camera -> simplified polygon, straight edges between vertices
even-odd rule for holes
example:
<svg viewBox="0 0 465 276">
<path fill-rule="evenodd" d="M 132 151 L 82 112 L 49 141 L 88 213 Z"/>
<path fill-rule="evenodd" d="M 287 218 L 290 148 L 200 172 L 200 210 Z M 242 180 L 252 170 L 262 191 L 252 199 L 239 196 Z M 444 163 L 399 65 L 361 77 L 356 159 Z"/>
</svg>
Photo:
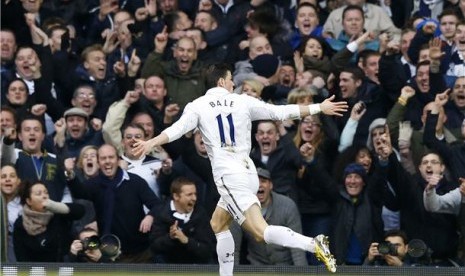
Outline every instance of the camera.
<svg viewBox="0 0 465 276">
<path fill-rule="evenodd" d="M 96 235 L 94 235 L 81 240 L 83 247 L 83 251 L 90 250 L 94 250 L 100 248 L 101 242 L 100 238 Z"/>
<path fill-rule="evenodd" d="M 389 242 L 380 242 L 378 245 L 378 250 L 380 254 L 384 255 L 388 255 L 397 256 L 398 254 L 397 249 L 397 245 L 393 244 Z"/>
</svg>

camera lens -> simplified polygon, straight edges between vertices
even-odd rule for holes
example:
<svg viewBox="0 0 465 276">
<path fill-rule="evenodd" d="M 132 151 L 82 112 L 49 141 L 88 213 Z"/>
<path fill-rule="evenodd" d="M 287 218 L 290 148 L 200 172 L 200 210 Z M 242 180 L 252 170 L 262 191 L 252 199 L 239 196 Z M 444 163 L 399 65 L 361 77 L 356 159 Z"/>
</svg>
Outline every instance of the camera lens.
<svg viewBox="0 0 465 276">
<path fill-rule="evenodd" d="M 88 250 L 88 249 L 92 250 L 96 249 L 100 247 L 100 240 L 98 236 L 94 235 L 86 238 L 82 241 L 83 245 L 83 250 Z"/>
<path fill-rule="evenodd" d="M 378 246 L 378 249 L 379 253 L 384 255 L 389 254 L 390 248 L 388 243 L 386 242 L 380 242 Z"/>
</svg>

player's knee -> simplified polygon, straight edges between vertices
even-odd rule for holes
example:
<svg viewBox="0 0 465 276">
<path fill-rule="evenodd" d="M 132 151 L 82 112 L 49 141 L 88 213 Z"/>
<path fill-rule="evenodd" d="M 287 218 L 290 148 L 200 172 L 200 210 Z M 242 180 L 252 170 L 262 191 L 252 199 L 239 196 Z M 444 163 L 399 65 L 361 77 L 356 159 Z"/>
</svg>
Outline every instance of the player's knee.
<svg viewBox="0 0 465 276">
<path fill-rule="evenodd" d="M 254 233 L 253 233 L 255 241 L 259 243 L 265 242 L 264 235 L 262 232 L 258 231 L 254 231 Z"/>
<path fill-rule="evenodd" d="M 255 241 L 259 243 L 261 243 L 265 242 L 263 235 L 257 235 L 259 236 L 255 236 Z"/>
<path fill-rule="evenodd" d="M 214 233 L 218 233 L 218 223 L 212 219 L 210 221 L 210 225 Z"/>
<path fill-rule="evenodd" d="M 214 233 L 219 233 L 227 230 L 227 227 L 225 230 L 225 224 L 218 221 L 219 220 L 211 219 L 210 222 L 211 227 Z"/>
</svg>

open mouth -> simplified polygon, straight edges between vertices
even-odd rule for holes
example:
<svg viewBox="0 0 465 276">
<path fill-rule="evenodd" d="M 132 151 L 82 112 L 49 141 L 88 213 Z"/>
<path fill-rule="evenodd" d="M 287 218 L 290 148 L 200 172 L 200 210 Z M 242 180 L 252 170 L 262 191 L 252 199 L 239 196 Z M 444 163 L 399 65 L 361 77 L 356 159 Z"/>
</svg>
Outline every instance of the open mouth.
<svg viewBox="0 0 465 276">
<path fill-rule="evenodd" d="M 8 45 L 4 44 L 3 44 L 1 48 L 1 51 L 3 55 L 9 54 L 10 53 L 10 49 Z"/>
<path fill-rule="evenodd" d="M 70 131 L 71 136 L 76 137 L 80 135 L 80 129 L 78 128 L 71 128 Z"/>
<path fill-rule="evenodd" d="M 87 162 L 85 166 L 87 167 L 85 168 L 92 169 L 94 168 L 94 163 L 92 162 Z"/>
<path fill-rule="evenodd" d="M 291 82 L 290 77 L 286 75 L 287 76 L 284 76 L 282 80 L 282 84 L 287 86 L 291 84 Z"/>
<path fill-rule="evenodd" d="M 184 59 L 184 58 L 179 60 L 178 65 L 182 72 L 183 71 L 187 71 L 187 70 L 189 67 L 190 63 L 188 59 Z"/>
<path fill-rule="evenodd" d="M 304 137 L 302 137 L 305 141 L 309 141 L 313 134 L 313 131 L 310 129 L 304 129 L 302 136 Z"/>
<path fill-rule="evenodd" d="M 257 198 L 260 200 L 258 201 L 262 201 L 263 200 L 265 196 L 265 192 L 264 189 L 260 188 L 259 187 L 259 191 L 258 189 L 256 196 L 257 194 Z"/>
<path fill-rule="evenodd" d="M 271 143 L 269 142 L 263 142 L 261 143 L 262 145 L 263 151 L 267 151 L 271 150 Z"/>
<path fill-rule="evenodd" d="M 370 164 L 368 163 L 361 163 L 362 167 L 367 171 L 369 171 L 370 167 Z"/>
<path fill-rule="evenodd" d="M 13 185 L 9 183 L 3 183 L 2 186 L 2 188 L 8 191 L 10 191 L 13 187 Z"/>
<path fill-rule="evenodd" d="M 90 104 L 83 104 L 82 103 L 81 108 L 86 111 L 90 110 L 91 106 Z"/>
<path fill-rule="evenodd" d="M 112 174 L 113 168 L 113 166 L 104 166 L 103 168 L 103 172 L 107 175 L 108 175 Z"/>
</svg>

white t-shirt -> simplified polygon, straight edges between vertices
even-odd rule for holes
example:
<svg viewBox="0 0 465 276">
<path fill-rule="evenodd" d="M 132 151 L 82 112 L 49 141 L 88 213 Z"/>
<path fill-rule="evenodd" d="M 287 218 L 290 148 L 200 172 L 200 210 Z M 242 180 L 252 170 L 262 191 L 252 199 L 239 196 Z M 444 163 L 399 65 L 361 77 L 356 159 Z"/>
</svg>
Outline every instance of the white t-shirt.
<svg viewBox="0 0 465 276">
<path fill-rule="evenodd" d="M 284 120 L 300 118 L 300 110 L 298 105 L 283 105 L 277 106 L 269 104 L 244 94 L 238 95 L 220 87 L 216 87 L 208 90 L 204 96 L 200 97 L 187 105 L 180 119 L 171 126 L 163 131 L 169 138 L 170 142 L 179 138 L 186 133 L 197 127 L 200 129 L 212 166 L 214 179 L 217 181 L 225 174 L 246 173 L 256 173 L 255 166 L 249 156 L 251 148 L 251 135 L 252 121 L 259 120 Z"/>
</svg>

